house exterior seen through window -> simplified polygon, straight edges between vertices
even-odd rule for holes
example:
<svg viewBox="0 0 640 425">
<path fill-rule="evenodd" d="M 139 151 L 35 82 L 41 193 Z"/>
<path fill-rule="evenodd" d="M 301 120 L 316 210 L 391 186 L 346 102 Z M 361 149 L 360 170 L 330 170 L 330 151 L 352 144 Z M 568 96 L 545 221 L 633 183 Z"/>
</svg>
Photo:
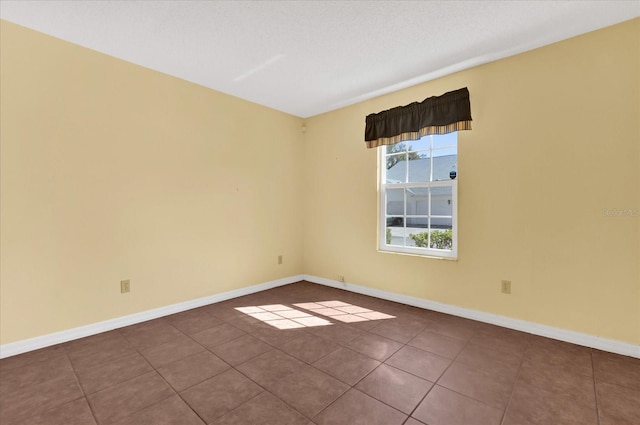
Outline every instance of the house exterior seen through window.
<svg viewBox="0 0 640 425">
<path fill-rule="evenodd" d="M 457 258 L 457 132 L 444 135 L 427 135 L 418 140 L 380 147 L 380 200 L 379 225 L 380 231 L 379 250 L 415 254 L 436 257 Z"/>
</svg>

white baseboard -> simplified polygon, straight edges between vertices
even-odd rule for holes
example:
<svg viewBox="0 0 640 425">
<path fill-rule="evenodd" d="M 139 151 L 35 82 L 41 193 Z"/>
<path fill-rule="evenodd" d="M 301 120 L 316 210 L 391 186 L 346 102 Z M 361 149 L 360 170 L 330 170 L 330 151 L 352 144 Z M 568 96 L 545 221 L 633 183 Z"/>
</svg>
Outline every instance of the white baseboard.
<svg viewBox="0 0 640 425">
<path fill-rule="evenodd" d="M 235 290 L 183 302 L 112 319 L 63 331 L 6 344 L 0 345 L 0 358 L 4 358 L 65 342 L 89 336 L 138 323 L 177 313 L 191 309 L 254 293 L 303 280 L 303 275 L 296 275 Z"/>
<path fill-rule="evenodd" d="M 315 283 L 400 303 L 487 323 L 567 342 L 623 355 L 640 358 L 640 346 L 624 342 L 554 327 L 479 311 L 442 303 L 358 285 L 350 283 L 346 283 L 310 275 L 303 275 L 304 280 Z"/>
<path fill-rule="evenodd" d="M 2 345 L 0 345 L 0 359 L 53 345 L 85 337 L 207 305 L 304 280 L 311 282 L 387 300 L 479 321 L 567 342 L 633 357 L 640 358 L 640 346 L 628 343 L 512 318 L 479 311 L 386 291 L 304 274 L 280 279 L 239 289 L 158 308 L 46 335 Z"/>
</svg>

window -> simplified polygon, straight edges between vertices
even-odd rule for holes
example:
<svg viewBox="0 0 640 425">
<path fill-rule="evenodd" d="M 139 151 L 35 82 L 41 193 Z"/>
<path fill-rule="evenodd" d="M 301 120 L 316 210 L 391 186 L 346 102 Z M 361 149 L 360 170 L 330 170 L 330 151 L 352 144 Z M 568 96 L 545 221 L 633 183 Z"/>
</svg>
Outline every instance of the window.
<svg viewBox="0 0 640 425">
<path fill-rule="evenodd" d="M 457 258 L 457 132 L 441 135 L 427 135 L 418 140 L 379 147 L 380 155 L 380 204 L 379 223 L 380 235 L 379 250 L 447 258 Z"/>
</svg>

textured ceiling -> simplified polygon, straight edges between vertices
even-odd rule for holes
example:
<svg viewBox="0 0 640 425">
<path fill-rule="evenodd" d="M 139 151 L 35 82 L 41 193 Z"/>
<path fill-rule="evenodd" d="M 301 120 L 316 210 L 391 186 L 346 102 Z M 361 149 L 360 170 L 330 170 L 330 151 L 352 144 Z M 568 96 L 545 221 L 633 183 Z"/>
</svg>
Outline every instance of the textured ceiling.
<svg viewBox="0 0 640 425">
<path fill-rule="evenodd" d="M 0 0 L 0 16 L 4 19 L 71 42 L 241 98 L 302 117 L 315 115 L 474 66 L 528 50 L 640 16 L 640 1 L 270 1 L 8 1 Z"/>
</svg>

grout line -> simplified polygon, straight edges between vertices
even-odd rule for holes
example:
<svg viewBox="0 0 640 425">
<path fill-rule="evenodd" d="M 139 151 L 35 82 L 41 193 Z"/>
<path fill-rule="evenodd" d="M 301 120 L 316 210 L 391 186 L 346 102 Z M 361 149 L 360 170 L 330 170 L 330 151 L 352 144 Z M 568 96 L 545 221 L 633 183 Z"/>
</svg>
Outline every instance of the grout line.
<svg viewBox="0 0 640 425">
<path fill-rule="evenodd" d="M 516 386 L 522 370 L 522 366 L 525 360 L 526 355 L 530 345 L 532 341 L 528 341 L 527 345 L 524 350 L 522 355 L 516 376 L 506 405 L 503 411 L 500 424 L 503 425 L 506 418 L 506 414 L 511 404 L 512 399 L 515 391 Z"/>
<path fill-rule="evenodd" d="M 600 424 L 599 404 L 599 399 L 597 394 L 596 381 L 596 370 L 593 349 L 591 349 L 590 352 L 591 361 L 593 377 L 593 385 L 595 404 L 596 417 L 598 425 Z"/>
</svg>

